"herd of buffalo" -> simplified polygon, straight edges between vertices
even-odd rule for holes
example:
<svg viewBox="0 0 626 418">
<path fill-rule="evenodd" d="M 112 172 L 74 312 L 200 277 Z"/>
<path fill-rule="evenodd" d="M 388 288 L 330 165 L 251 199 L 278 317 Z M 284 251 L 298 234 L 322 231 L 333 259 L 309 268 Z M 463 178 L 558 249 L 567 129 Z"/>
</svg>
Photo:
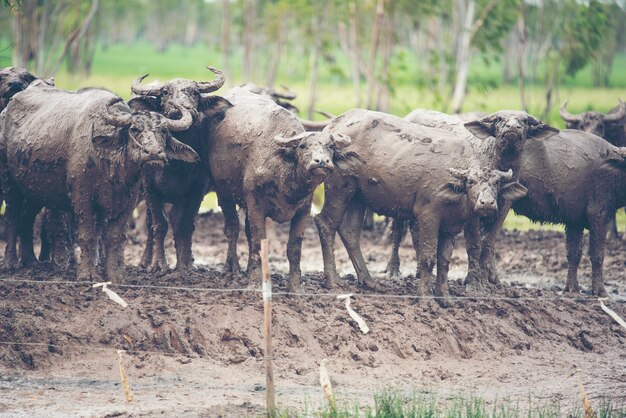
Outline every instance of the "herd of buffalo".
<svg viewBox="0 0 626 418">
<path fill-rule="evenodd" d="M 266 217 L 278 222 L 291 222 L 287 250 L 290 292 L 299 289 L 302 238 L 310 216 L 313 191 L 324 182 L 325 198 L 321 212 L 315 216 L 323 254 L 325 278 L 330 288 L 339 280 L 334 258 L 335 235 L 338 231 L 362 286 L 375 286 L 364 259 L 359 242 L 366 209 L 392 218 L 392 252 L 387 271 L 391 276 L 399 273 L 398 247 L 407 228 L 411 234 L 418 259 L 419 296 L 423 296 L 436 264 L 436 280 L 433 292 L 442 305 L 448 304 L 447 275 L 455 235 L 464 230 L 469 263 L 465 284 L 475 286 L 497 282 L 496 253 L 498 232 L 510 208 L 534 221 L 565 224 L 568 267 L 566 291 L 579 292 L 577 273 L 582 253 L 583 230 L 588 228 L 593 294 L 604 297 L 603 260 L 607 229 L 615 235 L 615 211 L 626 204 L 626 105 L 622 102 L 607 115 L 590 111 L 576 116 L 560 109 L 569 129 L 559 131 L 523 111 L 505 110 L 488 115 L 451 115 L 418 108 L 404 118 L 357 108 L 319 123 L 298 119 L 292 92 L 281 93 L 249 84 L 231 89 L 221 97 L 211 94 L 225 84 L 221 71 L 209 67 L 216 79 L 207 83 L 178 78 L 164 83 L 143 84 L 141 76 L 131 85 L 133 96 L 128 102 L 104 88 L 87 88 L 72 92 L 55 88 L 53 80 L 41 80 L 23 69 L 11 67 L 0 70 L 0 198 L 6 202 L 6 232 L 5 269 L 31 266 L 36 260 L 33 245 L 33 227 L 37 214 L 44 209 L 40 259 L 50 258 L 59 266 L 75 239 L 81 251 L 76 276 L 83 280 L 119 280 L 123 277 L 125 233 L 133 210 L 142 199 L 146 201 L 147 244 L 139 266 L 150 271 L 168 271 L 163 240 L 170 224 L 176 248 L 176 271 L 193 269 L 192 238 L 196 214 L 207 191 L 216 191 L 224 216 L 228 245 L 225 271 L 237 274 L 240 270 L 236 246 L 240 227 L 237 206 L 245 210 L 245 230 L 249 247 L 247 274 L 251 285 L 260 284 L 260 242 L 266 235 Z M 165 203 L 173 205 L 166 216 Z"/>
</svg>

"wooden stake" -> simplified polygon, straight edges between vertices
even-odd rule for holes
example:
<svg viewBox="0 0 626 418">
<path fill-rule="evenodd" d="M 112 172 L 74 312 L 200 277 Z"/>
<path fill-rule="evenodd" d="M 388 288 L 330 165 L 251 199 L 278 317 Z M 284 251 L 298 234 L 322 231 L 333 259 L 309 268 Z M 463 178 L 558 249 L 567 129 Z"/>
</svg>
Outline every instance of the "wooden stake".
<svg viewBox="0 0 626 418">
<path fill-rule="evenodd" d="M 127 401 L 132 403 L 133 397 L 128 380 L 125 368 L 123 363 L 123 359 L 122 355 L 125 350 L 117 350 L 119 367 L 120 373 L 121 384 Z"/>
<path fill-rule="evenodd" d="M 271 284 L 271 280 L 269 272 L 268 255 L 268 242 L 266 238 L 261 241 L 261 263 L 263 280 L 262 287 L 263 291 L 264 317 L 264 358 L 266 377 L 266 403 L 268 416 L 273 417 L 275 414 L 275 394 L 272 359 L 272 335 L 271 331 L 272 317 L 272 305 L 271 301 L 272 297 Z"/>
</svg>

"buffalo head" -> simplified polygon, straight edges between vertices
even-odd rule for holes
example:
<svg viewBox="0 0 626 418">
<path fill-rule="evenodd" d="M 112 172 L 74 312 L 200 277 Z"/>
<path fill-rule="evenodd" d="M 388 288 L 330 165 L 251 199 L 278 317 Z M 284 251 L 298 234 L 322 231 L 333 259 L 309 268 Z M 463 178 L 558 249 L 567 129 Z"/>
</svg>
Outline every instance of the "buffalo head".
<svg viewBox="0 0 626 418">
<path fill-rule="evenodd" d="M 9 67 L 0 70 L 0 112 L 7 106 L 9 100 L 17 93 L 26 89 L 30 83 L 31 83 L 38 78 L 36 77 L 23 68 Z"/>
<path fill-rule="evenodd" d="M 605 138 L 607 124 L 626 124 L 626 105 L 621 99 L 618 107 L 607 114 L 591 111 L 582 113 L 577 115 L 570 114 L 566 109 L 568 101 L 565 101 L 561 107 L 560 112 L 561 117 L 566 123 L 567 128 L 571 129 L 575 129 L 594 134 L 603 138 Z"/>
<path fill-rule="evenodd" d="M 439 193 L 446 201 L 458 201 L 463 195 L 467 195 L 469 201 L 473 212 L 480 216 L 490 216 L 494 214 L 498 211 L 498 197 L 500 196 L 502 199 L 512 201 L 522 198 L 527 194 L 527 190 L 524 186 L 517 182 L 511 182 L 513 173 L 511 169 L 507 172 L 480 167 L 473 167 L 465 170 L 453 169 L 449 169 L 450 174 L 452 174 L 453 180 L 445 184 Z"/>
<path fill-rule="evenodd" d="M 224 116 L 224 112 L 232 106 L 226 99 L 208 94 L 221 88 L 225 81 L 222 72 L 212 67 L 206 67 L 217 76 L 214 81 L 208 82 L 198 82 L 191 80 L 177 78 L 163 84 L 151 85 L 142 85 L 141 83 L 148 75 L 140 77 L 134 81 L 131 90 L 137 96 L 128 103 L 134 109 L 144 109 L 161 113 L 170 118 L 178 118 L 181 114 L 181 108 L 188 110 L 192 115 L 195 123 L 198 119 L 199 113 L 209 116 L 214 116 L 221 120 Z"/>
<path fill-rule="evenodd" d="M 191 113 L 183 108 L 178 108 L 183 116 L 179 119 L 169 119 L 156 112 L 140 111 L 130 112 L 122 106 L 116 104 L 122 101 L 118 98 L 113 98 L 109 102 L 102 116 L 105 122 L 117 127 L 123 128 L 119 135 L 113 136 L 92 136 L 92 140 L 95 147 L 100 150 L 113 150 L 118 149 L 122 146 L 126 146 L 128 154 L 133 162 L 156 167 L 163 167 L 166 162 L 171 159 L 180 160 L 191 163 L 200 161 L 199 157 L 193 149 L 174 138 L 170 132 L 186 131 L 193 122 Z"/>
<path fill-rule="evenodd" d="M 344 151 L 351 143 L 351 139 L 347 136 L 340 134 L 325 132 L 304 132 L 290 137 L 276 136 L 275 140 L 279 147 L 279 151 L 288 159 L 296 162 L 297 167 L 309 177 L 314 177 L 323 180 L 337 168 L 342 169 L 347 169 L 352 165 L 361 163 L 361 159 L 354 151 Z"/>
<path fill-rule="evenodd" d="M 541 140 L 548 138 L 558 133 L 559 130 L 548 125 L 536 118 L 523 111 L 508 110 L 504 110 L 489 115 L 481 119 L 465 123 L 464 126 L 474 135 L 479 138 L 484 139 L 491 136 L 495 137 L 497 146 L 501 152 L 516 153 L 521 151 L 525 140 L 529 138 Z"/>
</svg>

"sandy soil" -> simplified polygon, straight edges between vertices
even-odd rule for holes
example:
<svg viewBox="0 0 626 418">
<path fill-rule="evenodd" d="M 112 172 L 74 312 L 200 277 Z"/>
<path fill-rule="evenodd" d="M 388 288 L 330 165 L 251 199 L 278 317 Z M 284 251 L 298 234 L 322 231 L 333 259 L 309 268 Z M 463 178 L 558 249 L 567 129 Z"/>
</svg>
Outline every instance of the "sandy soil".
<svg viewBox="0 0 626 418">
<path fill-rule="evenodd" d="M 362 238 L 366 260 L 379 283 L 378 296 L 357 287 L 350 263 L 340 243 L 337 264 L 346 281 L 331 293 L 322 281 L 319 242 L 313 225 L 307 232 L 303 253 L 304 291 L 311 296 L 274 296 L 274 366 L 278 405 L 284 408 L 318 408 L 323 402 L 319 381 L 319 360 L 329 358 L 328 366 L 339 400 L 369 404 L 375 389 L 390 386 L 409 393 L 415 389 L 441 395 L 472 394 L 491 399 L 512 398 L 524 407 L 530 393 L 534 400 L 570 405 L 579 402 L 577 371 L 593 403 L 604 397 L 626 404 L 626 331 L 602 311 L 597 301 L 585 295 L 560 295 L 566 273 L 564 234 L 552 232 L 503 232 L 500 241 L 500 263 L 504 285 L 481 291 L 465 289 L 456 281 L 464 276 L 465 255 L 461 238 L 456 244 L 451 272 L 451 294 L 458 297 L 451 308 L 442 309 L 434 302 L 388 296 L 416 294 L 415 259 L 409 240 L 401 247 L 402 278 L 387 279 L 383 272 L 390 248 L 382 224 Z M 75 282 L 75 271 L 55 272 L 48 266 L 14 272 L 0 270 L 0 402 L 0 416 L 153 416 L 157 415 L 252 416 L 263 413 L 265 381 L 263 365 L 262 332 L 263 310 L 259 292 L 213 292 L 199 288 L 237 289 L 247 284 L 244 277 L 233 278 L 220 273 L 226 250 L 221 214 L 200 216 L 194 243 L 197 271 L 183 277 L 172 273 L 157 277 L 128 266 L 125 286 L 112 287 L 130 306 L 125 310 L 88 284 Z M 605 264 L 608 289 L 613 298 L 607 305 L 626 318 L 626 244 L 608 247 Z M 275 292 L 286 291 L 287 262 L 284 253 L 288 228 L 282 224 L 270 230 L 270 261 Z M 372 330 L 364 336 L 333 293 L 356 292 L 352 305 Z M 120 386 L 118 348 L 129 350 L 123 357 L 135 400 L 127 404 Z M 141 235 L 125 249 L 129 266 L 136 265 L 143 249 Z M 581 266 L 581 284 L 589 289 L 590 264 L 586 255 Z M 242 267 L 246 259 L 246 243 L 242 236 L 240 247 Z M 185 289 L 142 288 L 135 285 L 180 287 Z M 168 243 L 168 255 L 173 265 L 173 245 Z"/>
</svg>

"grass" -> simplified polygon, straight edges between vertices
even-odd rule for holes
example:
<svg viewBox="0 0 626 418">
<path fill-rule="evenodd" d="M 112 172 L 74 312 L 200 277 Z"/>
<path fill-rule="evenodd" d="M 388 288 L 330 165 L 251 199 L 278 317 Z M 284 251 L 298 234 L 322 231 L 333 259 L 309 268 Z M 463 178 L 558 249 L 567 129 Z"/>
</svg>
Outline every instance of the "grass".
<svg viewBox="0 0 626 418">
<path fill-rule="evenodd" d="M 565 409 L 559 402 L 537 401 L 529 395 L 527 399 L 505 399 L 489 401 L 477 396 L 455 396 L 442 399 L 431 393 L 417 393 L 405 394 L 400 390 L 384 389 L 373 394 L 372 406 L 361 407 L 357 402 L 347 402 L 332 410 L 328 406 L 313 410 L 297 411 L 293 410 L 281 411 L 276 415 L 280 417 L 302 417 L 345 418 L 354 417 L 377 418 L 433 418 L 437 417 L 452 418 L 520 418 L 525 417 L 558 418 L 566 416 L 573 418 L 581 418 L 585 415 L 581 405 Z M 592 404 L 596 417 L 607 418 L 620 418 L 626 415 L 626 406 L 616 404 L 604 398 Z"/>
</svg>

